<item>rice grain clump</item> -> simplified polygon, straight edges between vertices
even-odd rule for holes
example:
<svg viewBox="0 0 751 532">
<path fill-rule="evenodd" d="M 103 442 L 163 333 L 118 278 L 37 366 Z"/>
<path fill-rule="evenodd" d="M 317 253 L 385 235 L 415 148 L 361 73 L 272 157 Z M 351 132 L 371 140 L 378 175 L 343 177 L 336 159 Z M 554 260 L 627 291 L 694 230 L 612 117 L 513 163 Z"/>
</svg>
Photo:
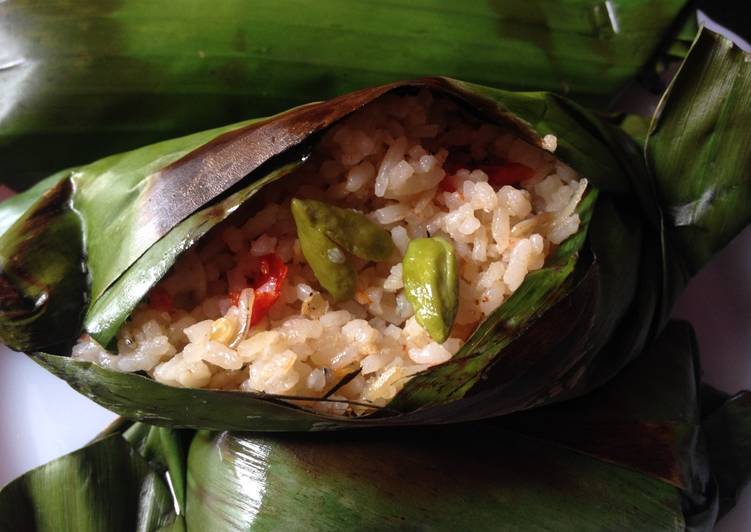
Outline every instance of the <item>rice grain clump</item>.
<svg viewBox="0 0 751 532">
<path fill-rule="evenodd" d="M 178 260 L 171 272 L 149 293 L 117 335 L 117 354 L 110 353 L 86 336 L 75 346 L 73 355 L 122 372 L 143 371 L 158 381 L 175 386 L 241 390 L 304 397 L 338 399 L 379 406 L 387 404 L 413 375 L 450 359 L 479 324 L 520 286 L 528 273 L 541 268 L 552 249 L 579 229 L 576 209 L 588 183 L 547 151 L 533 146 L 502 129 L 467 116 L 452 102 L 423 91 L 416 95 L 389 95 L 376 101 L 329 130 L 318 145 L 315 155 L 293 174 L 263 189 L 247 214 L 228 219 Z M 292 197 L 317 200 L 363 213 L 390 234 L 396 250 L 388 261 L 370 261 L 347 257 L 337 245 L 328 250 L 328 261 L 339 264 L 352 259 L 357 278 L 354 297 L 338 302 L 322 287 L 302 251 L 289 203 Z M 404 289 L 402 257 L 412 239 L 441 236 L 452 244 L 458 262 L 458 307 L 449 338 L 439 344 L 417 321 Z M 300 405 L 336 414 L 368 411 L 341 401 L 304 401 Z M 556 138 L 548 134 L 543 145 L 548 150 L 555 150 Z"/>
</svg>

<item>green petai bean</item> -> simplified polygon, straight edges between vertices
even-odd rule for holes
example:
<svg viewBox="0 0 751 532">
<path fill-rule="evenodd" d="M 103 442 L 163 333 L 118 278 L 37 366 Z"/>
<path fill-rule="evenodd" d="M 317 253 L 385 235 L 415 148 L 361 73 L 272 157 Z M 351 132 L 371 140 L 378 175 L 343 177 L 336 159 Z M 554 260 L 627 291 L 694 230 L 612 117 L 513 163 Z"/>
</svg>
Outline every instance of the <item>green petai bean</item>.
<svg viewBox="0 0 751 532">
<path fill-rule="evenodd" d="M 445 341 L 448 337 L 456 316 L 458 305 L 458 267 L 452 244 L 444 238 L 418 238 L 410 242 L 403 260 L 403 279 L 406 297 L 414 309 L 417 322 L 428 332 L 432 339 L 439 343 Z"/>
</svg>

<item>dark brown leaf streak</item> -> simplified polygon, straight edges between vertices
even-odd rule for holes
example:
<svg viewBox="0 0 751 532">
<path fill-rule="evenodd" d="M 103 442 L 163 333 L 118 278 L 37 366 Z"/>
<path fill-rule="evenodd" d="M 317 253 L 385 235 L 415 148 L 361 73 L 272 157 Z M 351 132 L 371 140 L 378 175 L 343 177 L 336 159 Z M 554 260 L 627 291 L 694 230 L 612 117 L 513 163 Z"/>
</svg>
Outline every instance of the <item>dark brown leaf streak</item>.
<svg viewBox="0 0 751 532">
<path fill-rule="evenodd" d="M 41 196 L 40 200 L 5 232 L 0 239 L 0 334 L 13 349 L 48 348 L 63 345 L 71 345 L 81 328 L 82 315 L 88 295 L 79 216 L 72 210 L 71 200 L 74 190 L 70 179 L 63 179 Z"/>
<path fill-rule="evenodd" d="M 62 179 L 67 178 L 72 171 L 68 169 L 56 173 L 40 181 L 35 185 L 29 189 L 21 193 L 13 195 L 1 201 L 0 202 L 0 236 L 6 231 L 36 203 L 44 193 L 58 183 Z"/>
<path fill-rule="evenodd" d="M 547 424 L 546 433 L 559 432 L 558 443 L 609 462 L 624 465 L 665 481 L 681 489 L 689 488 L 681 470 L 679 451 L 692 443 L 695 435 L 696 428 L 673 422 L 661 421 L 624 420 L 611 418 L 591 419 L 572 425 L 569 419 L 559 419 L 553 416 L 544 418 Z"/>
<path fill-rule="evenodd" d="M 697 350 L 693 332 L 687 323 L 671 322 L 657 341 L 638 359 L 604 387 L 580 398 L 503 418 L 503 426 L 532 436 L 555 440 L 562 445 L 609 462 L 616 463 L 645 473 L 687 491 L 694 491 L 697 483 L 706 483 L 704 465 L 693 457 L 700 444 L 698 433 L 700 419 L 696 400 L 698 377 L 696 363 Z"/>
</svg>

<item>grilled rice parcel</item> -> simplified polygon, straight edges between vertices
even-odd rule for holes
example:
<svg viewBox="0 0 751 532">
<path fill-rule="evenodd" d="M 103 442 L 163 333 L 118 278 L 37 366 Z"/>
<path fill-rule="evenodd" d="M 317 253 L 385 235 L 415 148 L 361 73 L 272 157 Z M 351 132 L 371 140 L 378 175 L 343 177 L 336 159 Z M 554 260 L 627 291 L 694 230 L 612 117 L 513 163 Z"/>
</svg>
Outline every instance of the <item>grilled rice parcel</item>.
<svg viewBox="0 0 751 532">
<path fill-rule="evenodd" d="M 557 137 L 547 134 L 538 148 L 508 128 L 486 122 L 462 110 L 454 100 L 424 90 L 411 94 L 389 94 L 370 103 L 324 132 L 310 158 L 292 173 L 267 186 L 240 211 L 216 227 L 180 257 L 169 272 L 146 295 L 107 349 L 85 334 L 73 349 L 73 357 L 122 372 L 144 372 L 159 382 L 178 387 L 236 390 L 327 400 L 305 402 L 303 406 L 332 414 L 363 413 L 368 405 L 385 406 L 414 375 L 451 359 L 483 320 L 520 287 L 528 273 L 540 269 L 554 250 L 580 228 L 577 206 L 587 192 L 587 180 L 555 157 Z"/>
<path fill-rule="evenodd" d="M 662 100 L 643 145 L 611 121 L 558 94 L 501 90 L 445 78 L 424 78 L 362 89 L 328 100 L 154 144 L 61 171 L 0 204 L 0 338 L 96 402 L 121 415 L 156 425 L 242 431 L 322 431 L 353 427 L 425 425 L 470 421 L 512 413 L 577 397 L 606 384 L 658 337 L 684 284 L 749 222 L 744 143 L 718 141 L 744 121 L 744 114 L 722 113 L 705 98 L 709 85 L 695 83 L 698 70 L 682 69 Z M 734 164 L 711 165 L 718 154 Z"/>
</svg>

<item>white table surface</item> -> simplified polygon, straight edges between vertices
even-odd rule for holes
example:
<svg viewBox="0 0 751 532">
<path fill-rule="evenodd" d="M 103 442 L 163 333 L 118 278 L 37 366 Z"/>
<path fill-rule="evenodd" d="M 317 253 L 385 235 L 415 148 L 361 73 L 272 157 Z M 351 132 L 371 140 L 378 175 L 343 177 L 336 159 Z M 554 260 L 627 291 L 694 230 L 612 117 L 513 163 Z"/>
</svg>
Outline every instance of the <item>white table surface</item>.
<svg viewBox="0 0 751 532">
<path fill-rule="evenodd" d="M 85 444 L 115 418 L 113 414 L 73 391 L 65 382 L 47 372 L 25 356 L 0 347 L 0 432 L 0 486 L 26 471 L 73 450 Z M 675 315 L 693 322 L 701 349 L 705 380 L 718 388 L 731 392 L 751 387 L 751 286 L 751 229 L 747 229 L 704 270 L 691 283 L 677 305 Z M 739 532 L 748 530 L 751 523 L 751 490 L 747 489 L 738 505 L 716 529 L 722 532 Z"/>
</svg>

